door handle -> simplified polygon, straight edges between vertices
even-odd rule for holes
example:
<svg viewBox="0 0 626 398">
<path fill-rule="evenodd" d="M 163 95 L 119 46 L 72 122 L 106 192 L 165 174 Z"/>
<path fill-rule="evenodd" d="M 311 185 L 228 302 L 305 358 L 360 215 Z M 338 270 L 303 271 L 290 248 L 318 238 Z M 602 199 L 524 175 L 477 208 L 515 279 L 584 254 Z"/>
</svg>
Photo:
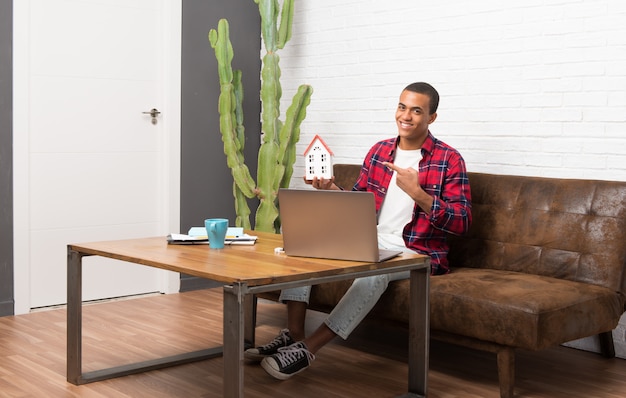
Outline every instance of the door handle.
<svg viewBox="0 0 626 398">
<path fill-rule="evenodd" d="M 142 112 L 142 114 L 148 114 L 150 115 L 152 119 L 151 121 L 153 125 L 156 125 L 157 123 L 157 117 L 161 112 L 156 109 L 157 108 L 152 108 L 151 110 L 146 112 Z"/>
</svg>

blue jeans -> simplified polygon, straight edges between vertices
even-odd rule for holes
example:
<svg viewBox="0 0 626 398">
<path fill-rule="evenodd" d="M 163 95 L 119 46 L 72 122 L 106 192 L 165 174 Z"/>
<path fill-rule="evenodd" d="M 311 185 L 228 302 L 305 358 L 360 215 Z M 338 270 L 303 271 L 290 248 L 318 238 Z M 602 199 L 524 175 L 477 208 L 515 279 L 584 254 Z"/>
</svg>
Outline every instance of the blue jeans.
<svg viewBox="0 0 626 398">
<path fill-rule="evenodd" d="M 408 278 L 410 271 L 392 273 L 360 278 L 355 279 L 351 286 L 336 306 L 331 312 L 324 322 L 333 332 L 345 340 L 372 309 L 386 289 L 389 282 Z M 281 292 L 279 300 L 282 302 L 287 301 L 296 301 L 309 303 L 311 290 L 311 286 L 305 286 L 296 288 L 286 289 Z M 414 253 L 411 250 L 404 247 L 393 249 Z"/>
</svg>

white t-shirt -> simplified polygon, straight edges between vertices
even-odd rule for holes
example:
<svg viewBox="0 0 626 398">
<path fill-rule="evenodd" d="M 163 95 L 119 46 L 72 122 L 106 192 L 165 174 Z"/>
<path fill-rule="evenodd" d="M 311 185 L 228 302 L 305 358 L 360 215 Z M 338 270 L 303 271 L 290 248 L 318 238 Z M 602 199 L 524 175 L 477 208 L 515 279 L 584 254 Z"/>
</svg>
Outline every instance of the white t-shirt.
<svg viewBox="0 0 626 398">
<path fill-rule="evenodd" d="M 378 220 L 378 236 L 379 246 L 386 249 L 405 247 L 404 241 L 402 237 L 402 232 L 405 225 L 411 221 L 415 204 L 414 200 L 400 188 L 396 184 L 396 172 L 394 172 L 388 187 L 388 190 L 380 210 Z M 422 158 L 421 149 L 413 150 L 403 150 L 396 148 L 394 164 L 401 168 L 412 168 L 419 171 L 419 163 Z"/>
</svg>

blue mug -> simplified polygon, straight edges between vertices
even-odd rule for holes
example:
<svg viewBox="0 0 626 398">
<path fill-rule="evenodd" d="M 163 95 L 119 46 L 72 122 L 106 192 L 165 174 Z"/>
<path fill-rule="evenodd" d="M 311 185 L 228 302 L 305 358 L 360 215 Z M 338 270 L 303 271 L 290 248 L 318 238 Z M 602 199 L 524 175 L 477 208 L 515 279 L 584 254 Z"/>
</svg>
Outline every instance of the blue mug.
<svg viewBox="0 0 626 398">
<path fill-rule="evenodd" d="M 228 228 L 229 220 L 221 218 L 214 218 L 210 219 L 205 219 L 205 226 L 207 233 L 210 248 L 215 249 L 220 249 L 224 248 L 226 233 Z"/>
</svg>

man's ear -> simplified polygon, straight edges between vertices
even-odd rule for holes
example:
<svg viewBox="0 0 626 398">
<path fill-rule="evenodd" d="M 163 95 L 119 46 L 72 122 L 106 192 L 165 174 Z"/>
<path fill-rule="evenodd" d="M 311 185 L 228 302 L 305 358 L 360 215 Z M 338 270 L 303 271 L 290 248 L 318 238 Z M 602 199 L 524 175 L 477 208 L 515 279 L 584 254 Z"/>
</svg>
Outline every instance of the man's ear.
<svg viewBox="0 0 626 398">
<path fill-rule="evenodd" d="M 430 118 L 428 123 L 430 124 L 434 122 L 437 117 L 437 113 L 436 112 L 432 114 L 431 113 Z"/>
</svg>

